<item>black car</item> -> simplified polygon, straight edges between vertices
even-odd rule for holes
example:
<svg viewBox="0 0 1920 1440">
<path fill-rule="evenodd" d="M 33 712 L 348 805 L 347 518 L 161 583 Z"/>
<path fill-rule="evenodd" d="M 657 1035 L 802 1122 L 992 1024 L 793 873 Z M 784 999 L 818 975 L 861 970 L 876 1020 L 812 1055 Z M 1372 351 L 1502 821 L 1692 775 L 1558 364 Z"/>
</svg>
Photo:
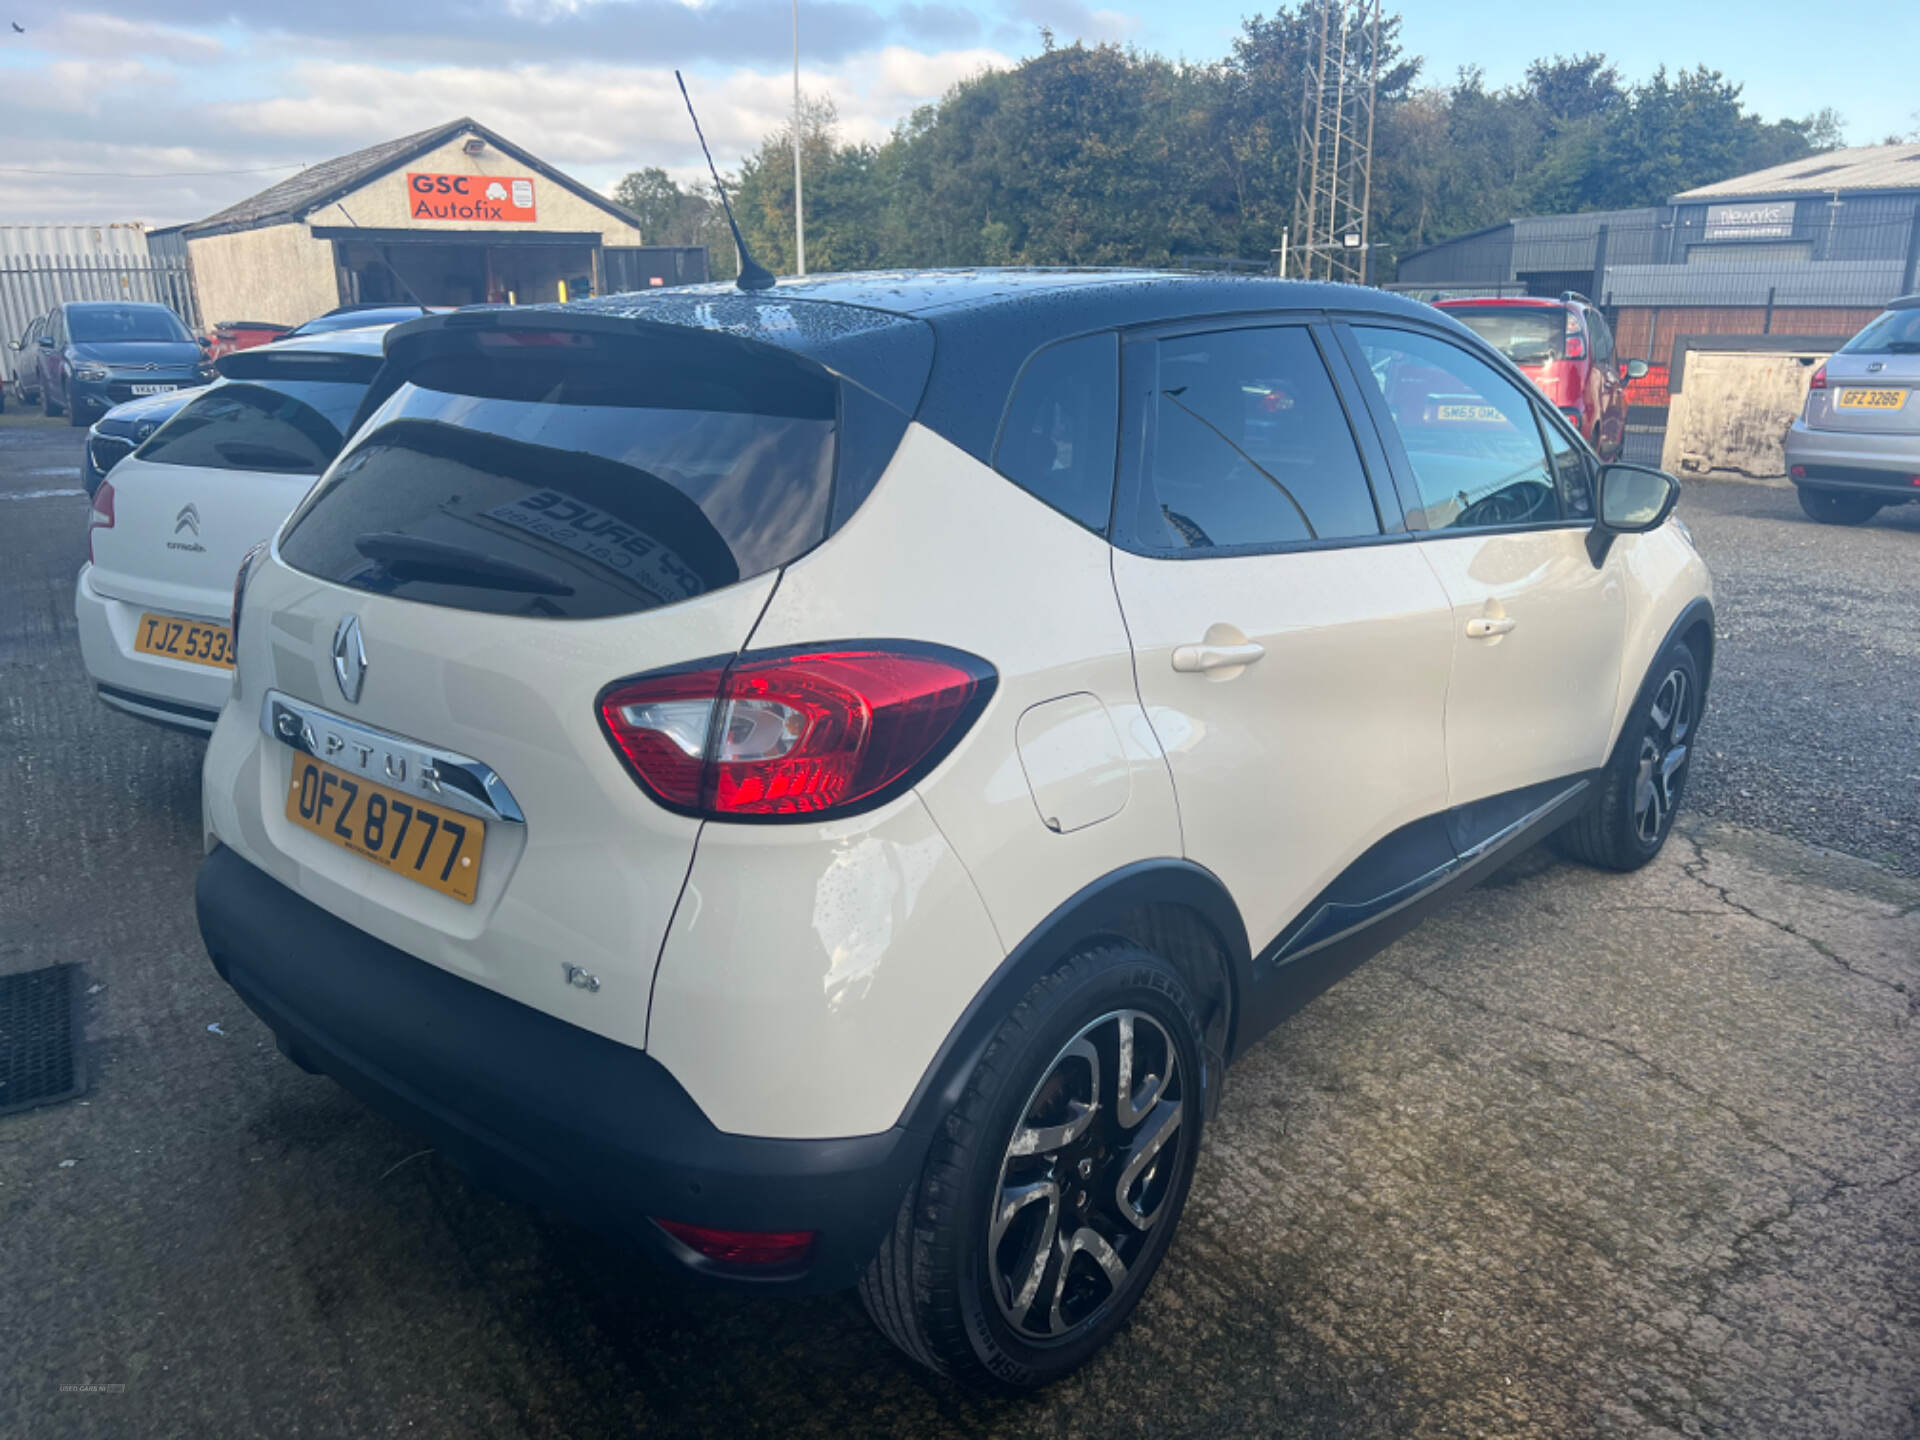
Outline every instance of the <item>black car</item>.
<svg viewBox="0 0 1920 1440">
<path fill-rule="evenodd" d="M 55 307 L 36 340 L 38 383 L 43 411 L 50 417 L 66 413 L 74 427 L 83 426 L 115 406 L 135 398 L 203 385 L 216 374 L 198 343 L 173 311 L 161 303 L 71 302 Z"/>
<path fill-rule="evenodd" d="M 81 478 L 88 497 L 94 495 L 108 472 L 197 394 L 197 388 L 183 388 L 152 396 L 145 396 L 115 407 L 93 424 L 82 457 Z"/>
<path fill-rule="evenodd" d="M 307 321 L 277 338 L 285 339 L 377 325 L 397 324 L 435 312 L 427 307 L 416 304 L 354 304 L 339 307 Z"/>
</svg>

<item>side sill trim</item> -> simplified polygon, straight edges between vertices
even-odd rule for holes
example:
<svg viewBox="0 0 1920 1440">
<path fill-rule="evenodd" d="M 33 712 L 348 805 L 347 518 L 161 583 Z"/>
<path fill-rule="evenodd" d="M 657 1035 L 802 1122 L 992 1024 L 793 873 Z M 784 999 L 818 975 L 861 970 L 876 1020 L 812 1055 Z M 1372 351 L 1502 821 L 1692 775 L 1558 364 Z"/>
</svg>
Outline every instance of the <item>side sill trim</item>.
<svg viewBox="0 0 1920 1440">
<path fill-rule="evenodd" d="M 1341 941 L 1415 903 L 1440 888 L 1469 867 L 1507 845 L 1591 788 L 1589 779 L 1583 778 L 1574 781 L 1547 801 L 1433 869 L 1361 905 L 1325 904 L 1284 943 L 1263 959 L 1264 967 L 1285 967 Z M 1351 916 L 1350 922 L 1303 945 L 1300 939 L 1316 933 L 1327 919 L 1342 912 Z"/>
</svg>

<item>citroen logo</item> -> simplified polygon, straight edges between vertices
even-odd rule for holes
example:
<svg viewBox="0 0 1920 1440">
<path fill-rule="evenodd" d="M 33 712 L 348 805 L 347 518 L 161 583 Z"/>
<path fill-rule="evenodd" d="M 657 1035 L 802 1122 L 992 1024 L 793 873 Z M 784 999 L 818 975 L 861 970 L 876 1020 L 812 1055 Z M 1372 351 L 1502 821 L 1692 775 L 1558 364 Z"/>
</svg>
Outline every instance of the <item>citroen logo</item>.
<svg viewBox="0 0 1920 1440">
<path fill-rule="evenodd" d="M 187 530 L 197 537 L 199 532 L 200 518 L 196 506 L 192 503 L 188 503 L 177 513 L 174 531 L 176 535 Z"/>
<path fill-rule="evenodd" d="M 367 663 L 362 640 L 360 623 L 356 615 L 348 615 L 340 621 L 335 633 L 332 650 L 334 671 L 342 694 L 349 703 L 357 703 L 363 687 Z"/>
</svg>

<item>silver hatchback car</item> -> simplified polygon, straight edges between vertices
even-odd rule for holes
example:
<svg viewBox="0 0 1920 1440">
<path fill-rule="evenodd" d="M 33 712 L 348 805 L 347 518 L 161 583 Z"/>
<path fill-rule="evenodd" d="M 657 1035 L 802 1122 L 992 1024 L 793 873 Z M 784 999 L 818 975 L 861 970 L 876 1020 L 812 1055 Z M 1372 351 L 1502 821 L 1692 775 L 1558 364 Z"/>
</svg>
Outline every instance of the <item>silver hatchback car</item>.
<svg viewBox="0 0 1920 1440">
<path fill-rule="evenodd" d="M 1814 520 L 1835 524 L 1862 524 L 1886 505 L 1920 500 L 1920 293 L 1897 299 L 1814 372 L 1803 414 L 1792 423 L 1785 442 L 1786 462 L 1804 511 Z"/>
</svg>

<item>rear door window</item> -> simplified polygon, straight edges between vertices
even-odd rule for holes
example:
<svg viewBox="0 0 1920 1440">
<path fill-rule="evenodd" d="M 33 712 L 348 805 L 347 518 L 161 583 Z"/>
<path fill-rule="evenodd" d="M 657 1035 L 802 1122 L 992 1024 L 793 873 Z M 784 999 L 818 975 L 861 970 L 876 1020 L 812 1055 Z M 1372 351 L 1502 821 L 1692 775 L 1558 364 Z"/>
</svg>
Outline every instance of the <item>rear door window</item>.
<svg viewBox="0 0 1920 1440">
<path fill-rule="evenodd" d="M 1298 325 L 1233 329 L 1166 339 L 1154 345 L 1155 378 L 1150 407 L 1151 433 L 1135 531 L 1148 549 L 1202 551 L 1358 539 L 1383 533 L 1368 478 L 1334 384 L 1309 329 Z"/>
<path fill-rule="evenodd" d="M 497 365 L 484 354 L 427 363 L 370 418 L 355 444 L 296 515 L 281 540 L 281 557 L 294 567 L 335 583 L 424 603 L 503 614 L 578 619 L 638 613 L 692 598 L 789 563 L 825 537 L 836 454 L 838 388 L 832 378 L 750 352 L 722 351 L 709 362 L 688 351 L 676 369 L 625 370 L 601 345 L 502 340 L 527 352 Z"/>
<path fill-rule="evenodd" d="M 1096 533 L 1105 534 L 1111 509 L 1118 431 L 1118 336 L 1108 333 L 1063 342 L 1041 350 L 1029 360 L 1014 389 L 994 452 L 994 468 L 1032 495 Z"/>
<path fill-rule="evenodd" d="M 1489 364 L 1446 340 L 1409 330 L 1356 326 L 1352 329 L 1401 441 L 1424 513 L 1424 528 L 1439 531 L 1560 522 L 1559 495 L 1530 398 Z"/>
</svg>

